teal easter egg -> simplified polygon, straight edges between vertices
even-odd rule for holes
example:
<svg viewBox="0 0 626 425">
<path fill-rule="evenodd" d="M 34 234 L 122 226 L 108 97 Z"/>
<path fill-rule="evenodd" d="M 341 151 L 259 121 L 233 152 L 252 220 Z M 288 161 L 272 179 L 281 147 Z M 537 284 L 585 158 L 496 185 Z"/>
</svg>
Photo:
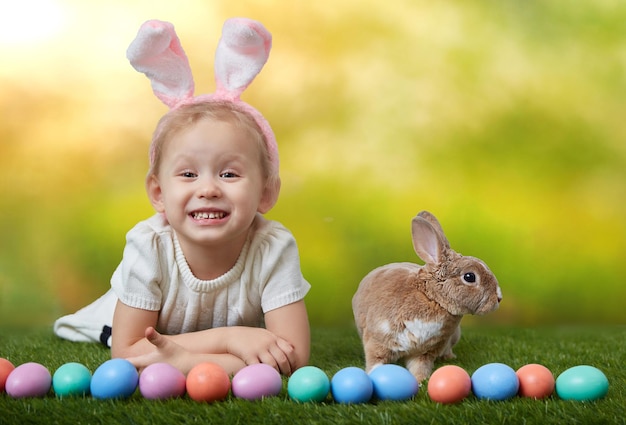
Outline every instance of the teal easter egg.
<svg viewBox="0 0 626 425">
<path fill-rule="evenodd" d="M 321 402 L 326 399 L 330 391 L 330 380 L 324 371 L 314 366 L 306 366 L 300 368 L 293 373 L 289 379 L 287 388 L 289 396 L 295 401 L 306 402 L 312 401 L 315 402 Z"/>
<path fill-rule="evenodd" d="M 602 398 L 607 394 L 609 386 L 608 380 L 604 373 L 595 367 L 586 365 L 579 365 L 566 370 L 559 375 L 556 380 L 556 391 L 558 396 L 562 399 L 566 400 L 587 401 L 596 400 Z"/>
<path fill-rule="evenodd" d="M 54 392 L 58 397 L 69 396 L 82 396 L 90 394 L 91 374 L 90 370 L 85 366 L 79 363 L 71 362 L 62 365 L 56 370 L 52 378 L 52 384 Z"/>
</svg>

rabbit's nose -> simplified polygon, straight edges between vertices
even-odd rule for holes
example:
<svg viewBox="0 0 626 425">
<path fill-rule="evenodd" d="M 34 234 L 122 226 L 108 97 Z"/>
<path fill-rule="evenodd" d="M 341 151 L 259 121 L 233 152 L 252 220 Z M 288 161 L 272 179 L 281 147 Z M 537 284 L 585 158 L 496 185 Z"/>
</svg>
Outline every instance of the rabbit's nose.
<svg viewBox="0 0 626 425">
<path fill-rule="evenodd" d="M 502 293 L 500 288 L 498 285 L 497 290 L 497 298 L 499 304 L 502 300 Z"/>
</svg>

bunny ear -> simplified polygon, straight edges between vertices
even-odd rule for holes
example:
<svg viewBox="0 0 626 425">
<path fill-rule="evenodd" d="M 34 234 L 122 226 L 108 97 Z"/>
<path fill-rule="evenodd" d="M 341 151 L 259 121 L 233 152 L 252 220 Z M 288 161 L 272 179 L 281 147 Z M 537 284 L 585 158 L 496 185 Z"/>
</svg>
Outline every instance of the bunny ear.
<svg viewBox="0 0 626 425">
<path fill-rule="evenodd" d="M 140 28 L 136 37 L 127 50 L 127 57 L 132 65 L 136 70 L 145 74 L 150 80 L 154 94 L 171 109 L 181 101 L 193 97 L 194 83 L 188 60 L 171 23 L 155 20 L 151 20 L 144 23 Z"/>
<path fill-rule="evenodd" d="M 443 230 L 435 217 L 427 211 L 422 211 L 412 220 L 412 228 L 413 244 L 416 254 L 427 264 L 436 264 L 440 263 L 446 251 L 450 249 L 449 243 L 443 232 Z"/>
<path fill-rule="evenodd" d="M 231 18 L 224 23 L 221 38 L 216 49 L 215 62 L 215 77 L 217 85 L 216 96 L 238 101 L 241 94 L 253 80 L 260 71 L 268 59 L 272 40 L 271 35 L 260 22 L 244 18 Z"/>
</svg>

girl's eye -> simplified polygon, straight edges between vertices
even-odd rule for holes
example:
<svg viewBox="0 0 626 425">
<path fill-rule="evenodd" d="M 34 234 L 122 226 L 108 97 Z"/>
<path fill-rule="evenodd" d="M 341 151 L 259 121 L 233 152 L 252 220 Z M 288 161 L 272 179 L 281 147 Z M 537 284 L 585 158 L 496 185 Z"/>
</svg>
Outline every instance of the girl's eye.
<svg viewBox="0 0 626 425">
<path fill-rule="evenodd" d="M 229 172 L 224 172 L 219 175 L 223 178 L 235 178 L 239 176 L 236 173 L 228 171 Z"/>
<path fill-rule="evenodd" d="M 184 171 L 186 172 L 182 172 L 180 175 L 185 178 L 192 178 L 196 177 L 196 174 L 192 172 L 188 171 Z"/>
</svg>

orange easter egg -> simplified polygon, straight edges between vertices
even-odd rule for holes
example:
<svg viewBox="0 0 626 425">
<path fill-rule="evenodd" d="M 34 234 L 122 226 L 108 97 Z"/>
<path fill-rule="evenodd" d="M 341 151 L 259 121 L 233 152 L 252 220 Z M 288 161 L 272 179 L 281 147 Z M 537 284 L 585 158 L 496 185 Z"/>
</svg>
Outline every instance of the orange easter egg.
<svg viewBox="0 0 626 425">
<path fill-rule="evenodd" d="M 204 362 L 195 366 L 189 371 L 186 381 L 186 388 L 188 396 L 198 402 L 212 402 L 225 399 L 228 395 L 231 385 L 229 377 L 226 371 L 219 365 L 209 362 Z"/>
<path fill-rule="evenodd" d="M 462 400 L 470 394 L 471 390 L 471 379 L 468 373 L 461 367 L 453 365 L 445 365 L 433 372 L 428 382 L 427 391 L 429 396 L 433 401 L 444 404 L 456 403 Z"/>
<path fill-rule="evenodd" d="M 520 396 L 540 399 L 550 396 L 554 392 L 555 386 L 555 380 L 551 371 L 543 365 L 537 364 L 527 364 L 517 370 L 516 374 L 517 374 L 519 381 L 519 388 L 518 393 Z"/>
<path fill-rule="evenodd" d="M 0 393 L 5 392 L 5 384 L 7 379 L 9 375 L 16 367 L 8 360 L 0 357 Z"/>
</svg>

